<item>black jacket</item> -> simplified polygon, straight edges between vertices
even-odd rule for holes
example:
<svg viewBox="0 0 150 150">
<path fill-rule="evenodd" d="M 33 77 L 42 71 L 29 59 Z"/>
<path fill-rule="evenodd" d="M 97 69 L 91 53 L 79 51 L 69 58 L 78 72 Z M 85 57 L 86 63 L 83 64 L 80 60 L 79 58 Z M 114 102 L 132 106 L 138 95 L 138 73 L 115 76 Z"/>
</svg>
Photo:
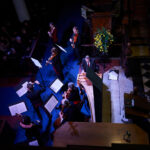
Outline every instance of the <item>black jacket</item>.
<svg viewBox="0 0 150 150">
<path fill-rule="evenodd" d="M 26 95 L 28 97 L 26 98 L 30 98 L 29 99 L 33 105 L 35 105 L 43 102 L 42 101 L 40 94 L 41 96 L 41 94 L 45 89 L 40 85 L 34 84 L 34 87 L 32 91 L 28 91 Z"/>
<path fill-rule="evenodd" d="M 96 69 L 96 64 L 94 59 L 90 59 L 90 67 L 95 73 Z M 85 62 L 85 58 L 82 59 L 82 63 L 81 66 L 82 64 L 82 68 L 86 73 L 87 71 L 88 65 L 86 61 Z"/>
</svg>

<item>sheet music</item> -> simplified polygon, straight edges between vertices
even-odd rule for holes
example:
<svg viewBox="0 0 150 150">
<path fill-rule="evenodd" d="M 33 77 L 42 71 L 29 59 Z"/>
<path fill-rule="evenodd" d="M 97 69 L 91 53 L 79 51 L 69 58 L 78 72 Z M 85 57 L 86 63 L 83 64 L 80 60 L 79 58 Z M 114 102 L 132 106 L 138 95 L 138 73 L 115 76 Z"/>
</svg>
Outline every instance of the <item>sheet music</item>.
<svg viewBox="0 0 150 150">
<path fill-rule="evenodd" d="M 17 91 L 16 92 L 19 97 L 22 97 L 27 91 L 27 86 L 28 82 L 26 80 L 26 82 L 22 84 L 22 88 L 21 88 Z"/>
<path fill-rule="evenodd" d="M 52 85 L 49 87 L 56 93 L 60 90 L 63 85 L 63 83 L 58 79 L 56 79 Z"/>
<path fill-rule="evenodd" d="M 28 145 L 33 146 L 39 146 L 39 144 L 37 140 L 35 140 L 28 143 L 30 144 Z"/>
<path fill-rule="evenodd" d="M 56 44 L 60 49 L 66 53 L 68 52 L 64 49 L 64 48 L 59 45 Z"/>
<path fill-rule="evenodd" d="M 109 80 L 117 80 L 118 79 L 118 75 L 115 71 L 111 71 L 109 74 Z"/>
<path fill-rule="evenodd" d="M 26 82 L 22 84 L 22 87 L 27 87 L 28 81 L 26 81 Z"/>
<path fill-rule="evenodd" d="M 44 106 L 48 111 L 50 113 L 51 113 L 53 109 L 54 109 L 58 102 L 56 98 L 54 97 L 56 96 L 52 96 Z"/>
<path fill-rule="evenodd" d="M 22 102 L 17 104 L 16 104 L 8 107 L 12 116 L 17 115 L 15 114 L 20 114 L 27 111 L 27 110 L 26 106 L 24 102 Z"/>
<path fill-rule="evenodd" d="M 38 66 L 36 67 L 42 68 L 42 66 L 38 60 L 31 57 L 32 62 L 36 65 L 34 66 Z"/>
<path fill-rule="evenodd" d="M 16 92 L 19 97 L 21 97 L 27 92 L 27 88 L 25 87 L 20 88 L 17 92 Z"/>
</svg>

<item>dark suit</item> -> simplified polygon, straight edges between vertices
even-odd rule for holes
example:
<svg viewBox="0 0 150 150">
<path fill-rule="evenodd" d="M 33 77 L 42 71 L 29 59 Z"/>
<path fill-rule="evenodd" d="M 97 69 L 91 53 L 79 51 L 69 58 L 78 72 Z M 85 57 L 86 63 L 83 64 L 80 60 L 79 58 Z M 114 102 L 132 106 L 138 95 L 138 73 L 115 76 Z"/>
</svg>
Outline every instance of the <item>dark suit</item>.
<svg viewBox="0 0 150 150">
<path fill-rule="evenodd" d="M 42 107 L 49 117 L 50 115 L 43 105 L 43 102 L 41 98 L 41 93 L 44 92 L 45 89 L 40 85 L 36 84 L 34 84 L 34 86 L 33 90 L 29 91 L 28 91 L 26 95 L 29 100 L 30 100 L 32 104 L 40 119 L 42 119 L 42 117 L 39 110 L 39 106 Z"/>
<path fill-rule="evenodd" d="M 89 66 L 95 73 L 96 69 L 96 64 L 94 59 L 90 59 L 90 66 Z M 82 65 L 81 63 L 82 68 L 86 73 L 87 71 L 88 65 L 84 57 L 82 60 Z"/>
<path fill-rule="evenodd" d="M 42 100 L 40 95 L 42 95 L 40 94 L 44 91 L 44 87 L 43 89 L 40 85 L 34 84 L 34 87 L 32 91 L 28 91 L 27 94 L 27 98 L 29 98 L 32 104 L 32 105 L 36 107 L 36 105 L 42 104 Z"/>
</svg>

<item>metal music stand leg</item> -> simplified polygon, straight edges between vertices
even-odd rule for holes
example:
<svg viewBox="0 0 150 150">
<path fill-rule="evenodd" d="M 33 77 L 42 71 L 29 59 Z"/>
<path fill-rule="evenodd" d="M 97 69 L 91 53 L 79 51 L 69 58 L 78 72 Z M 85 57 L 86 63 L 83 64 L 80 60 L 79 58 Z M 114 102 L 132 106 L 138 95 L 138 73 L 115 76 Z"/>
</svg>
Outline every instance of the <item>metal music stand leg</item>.
<svg viewBox="0 0 150 150">
<path fill-rule="evenodd" d="M 45 82 L 42 75 L 41 70 L 39 70 L 42 81 L 44 88 L 46 88 Z"/>
</svg>

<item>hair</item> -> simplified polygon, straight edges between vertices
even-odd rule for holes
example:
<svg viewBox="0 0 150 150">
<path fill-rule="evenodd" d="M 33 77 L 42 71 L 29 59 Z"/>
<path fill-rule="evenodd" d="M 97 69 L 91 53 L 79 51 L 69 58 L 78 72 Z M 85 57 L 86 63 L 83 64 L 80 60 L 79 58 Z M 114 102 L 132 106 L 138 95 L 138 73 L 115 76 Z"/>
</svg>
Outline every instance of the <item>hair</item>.
<svg viewBox="0 0 150 150">
<path fill-rule="evenodd" d="M 54 26 L 54 24 L 55 23 L 51 22 L 50 21 L 49 26 L 52 25 Z"/>
<path fill-rule="evenodd" d="M 68 88 L 73 88 L 74 87 L 74 83 L 73 82 L 69 82 L 68 84 Z"/>
<path fill-rule="evenodd" d="M 89 55 L 87 55 L 86 54 L 85 59 L 90 59 Z"/>
<path fill-rule="evenodd" d="M 26 125 L 29 125 L 31 122 L 31 120 L 29 116 L 23 116 L 22 123 Z"/>
<path fill-rule="evenodd" d="M 33 84 L 29 83 L 28 82 L 27 87 L 30 91 L 31 90 L 33 89 Z"/>
<path fill-rule="evenodd" d="M 78 34 L 79 31 L 76 25 L 75 27 L 74 25 L 73 30 L 74 28 L 77 32 Z"/>
<path fill-rule="evenodd" d="M 57 48 L 56 47 L 52 47 L 51 52 L 57 53 Z"/>
<path fill-rule="evenodd" d="M 78 30 L 77 26 L 72 27 L 77 30 Z"/>
</svg>

